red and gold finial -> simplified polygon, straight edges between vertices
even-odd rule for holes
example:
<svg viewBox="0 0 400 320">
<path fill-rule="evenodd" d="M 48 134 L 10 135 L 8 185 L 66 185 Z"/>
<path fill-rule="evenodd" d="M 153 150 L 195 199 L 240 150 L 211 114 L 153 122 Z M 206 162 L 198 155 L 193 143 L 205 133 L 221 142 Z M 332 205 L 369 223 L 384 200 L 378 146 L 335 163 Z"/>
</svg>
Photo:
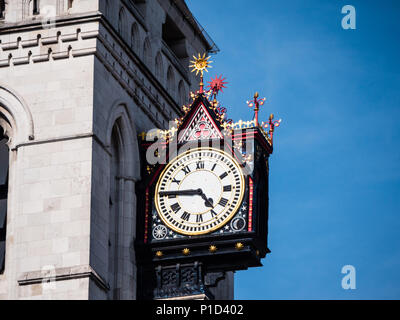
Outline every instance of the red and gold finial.
<svg viewBox="0 0 400 320">
<path fill-rule="evenodd" d="M 253 107 L 254 107 L 255 115 L 254 120 L 255 118 L 255 126 L 258 126 L 258 117 L 259 107 L 263 105 L 266 99 L 267 98 L 258 99 L 259 95 L 257 91 L 254 95 L 253 101 L 247 101 L 248 106 L 252 108 Z"/>
<path fill-rule="evenodd" d="M 214 79 L 212 77 L 211 81 L 208 82 L 209 85 L 206 87 L 209 89 L 208 92 L 210 95 L 211 96 L 213 96 L 213 100 L 212 103 L 214 107 L 217 107 L 218 103 L 216 99 L 217 96 L 220 91 L 223 92 L 223 88 L 227 88 L 226 87 L 225 85 L 229 82 L 224 81 L 226 80 L 226 78 L 222 78 L 222 76 L 221 74 L 219 78 L 217 75 Z"/>
<path fill-rule="evenodd" d="M 228 88 L 225 86 L 228 82 L 224 81 L 226 80 L 226 78 L 222 78 L 222 75 L 218 76 L 220 77 L 216 76 L 213 80 L 213 78 L 207 83 L 210 84 L 206 87 L 209 88 L 211 90 L 213 95 L 217 95 L 220 91 L 223 92 L 223 88 Z"/>
<path fill-rule="evenodd" d="M 273 121 L 274 117 L 274 115 L 272 114 L 270 114 L 269 121 L 269 134 L 270 140 L 272 145 L 273 141 L 273 138 L 274 128 L 279 126 L 282 120 L 281 119 Z"/>
<path fill-rule="evenodd" d="M 201 80 L 199 93 L 203 93 L 204 92 L 203 73 L 204 71 L 208 72 L 207 68 L 212 68 L 209 64 L 213 61 L 209 61 L 210 57 L 211 56 L 206 56 L 205 52 L 202 57 L 200 53 L 199 52 L 198 57 L 194 56 L 193 55 L 194 61 L 190 61 L 192 64 L 188 66 L 194 69 L 190 72 L 192 72 L 196 71 L 196 75 L 200 74 Z"/>
</svg>

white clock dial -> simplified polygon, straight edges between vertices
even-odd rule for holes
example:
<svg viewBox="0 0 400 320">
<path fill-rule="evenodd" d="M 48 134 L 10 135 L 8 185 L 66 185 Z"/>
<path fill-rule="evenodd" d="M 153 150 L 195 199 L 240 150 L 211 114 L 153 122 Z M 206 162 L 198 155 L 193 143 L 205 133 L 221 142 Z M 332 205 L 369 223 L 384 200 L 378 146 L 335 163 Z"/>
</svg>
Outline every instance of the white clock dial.
<svg viewBox="0 0 400 320">
<path fill-rule="evenodd" d="M 207 147 L 190 150 L 180 155 L 169 163 L 161 174 L 155 190 L 155 202 L 158 213 L 163 222 L 171 229 L 179 233 L 187 235 L 197 235 L 209 233 L 225 225 L 235 214 L 239 208 L 243 198 L 244 190 L 244 178 L 240 167 L 236 160 L 221 150 Z"/>
</svg>

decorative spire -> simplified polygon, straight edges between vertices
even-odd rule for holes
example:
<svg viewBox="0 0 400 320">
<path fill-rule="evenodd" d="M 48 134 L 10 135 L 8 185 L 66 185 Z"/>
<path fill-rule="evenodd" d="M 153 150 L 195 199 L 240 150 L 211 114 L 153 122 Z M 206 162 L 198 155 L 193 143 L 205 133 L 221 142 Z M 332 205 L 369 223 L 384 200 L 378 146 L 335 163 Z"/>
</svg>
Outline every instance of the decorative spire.
<svg viewBox="0 0 400 320">
<path fill-rule="evenodd" d="M 266 99 L 267 98 L 258 99 L 259 95 L 257 91 L 254 95 L 253 101 L 247 101 L 247 103 L 250 108 L 254 107 L 255 114 L 254 118 L 255 120 L 255 126 L 258 126 L 258 117 L 259 107 L 263 105 Z"/>
<path fill-rule="evenodd" d="M 207 68 L 211 68 L 210 63 L 213 62 L 208 60 L 211 58 L 204 53 L 203 55 L 193 56 L 194 60 L 189 62 L 193 63 L 188 67 L 192 68 L 191 73 L 196 71 L 196 75 L 200 74 L 200 78 L 201 78 L 199 91 L 194 92 L 190 92 L 190 96 L 193 101 L 192 101 L 191 105 L 183 106 L 182 109 L 185 114 L 183 117 L 175 119 L 175 126 L 168 130 L 161 131 L 157 132 L 157 136 L 161 136 L 165 141 L 171 141 L 175 138 L 176 132 L 180 130 L 185 118 L 191 109 L 195 100 L 199 95 L 203 95 L 210 103 L 209 109 L 214 112 L 215 119 L 224 130 L 223 134 L 228 136 L 231 135 L 234 130 L 238 130 L 252 128 L 259 128 L 269 144 L 272 146 L 273 140 L 274 129 L 280 125 L 282 120 L 274 120 L 274 116 L 272 113 L 267 121 L 259 122 L 258 115 L 260 108 L 265 102 L 266 98 L 259 98 L 259 93 L 256 91 L 253 97 L 247 104 L 250 108 L 254 108 L 254 118 L 250 121 L 246 121 L 240 120 L 234 123 L 231 119 L 226 119 L 227 109 L 221 106 L 221 105 L 217 100 L 217 95 L 225 89 L 227 83 L 225 78 L 221 75 L 211 79 L 208 83 L 207 89 L 205 92 L 203 80 L 204 71 L 208 72 Z M 143 141 L 146 136 L 144 132 L 141 136 Z"/>
<path fill-rule="evenodd" d="M 274 115 L 272 114 L 270 114 L 269 121 L 269 138 L 270 136 L 271 146 L 273 143 L 273 138 L 274 128 L 279 126 L 282 120 L 280 119 L 275 121 L 271 121 L 274 119 Z"/>
<path fill-rule="evenodd" d="M 200 53 L 199 52 L 198 57 L 194 56 L 193 55 L 194 61 L 189 61 L 193 64 L 188 66 L 194 69 L 190 72 L 192 72 L 196 71 L 196 75 L 200 74 L 200 79 L 201 77 L 200 84 L 200 88 L 199 92 L 201 95 L 204 91 L 203 73 L 204 71 L 208 72 L 207 68 L 212 68 L 209 64 L 213 61 L 208 61 L 210 58 L 210 56 L 206 56 L 205 52 L 202 57 Z"/>
<path fill-rule="evenodd" d="M 219 92 L 219 91 L 223 92 L 223 88 L 228 88 L 225 86 L 228 82 L 224 81 L 226 80 L 226 78 L 222 78 L 222 76 L 221 74 L 219 78 L 217 75 L 214 79 L 212 77 L 211 81 L 207 82 L 210 84 L 206 87 L 208 88 L 211 90 L 212 90 L 213 95 L 216 96 Z"/>
<path fill-rule="evenodd" d="M 215 78 L 208 82 L 210 84 L 206 87 L 209 88 L 210 95 L 213 96 L 213 105 L 216 106 L 217 104 L 216 96 L 218 95 L 219 91 L 223 92 L 223 88 L 226 88 L 225 84 L 229 83 L 225 81 L 226 79 L 227 78 L 222 78 L 222 75 L 219 76 L 221 77 L 216 76 Z"/>
</svg>

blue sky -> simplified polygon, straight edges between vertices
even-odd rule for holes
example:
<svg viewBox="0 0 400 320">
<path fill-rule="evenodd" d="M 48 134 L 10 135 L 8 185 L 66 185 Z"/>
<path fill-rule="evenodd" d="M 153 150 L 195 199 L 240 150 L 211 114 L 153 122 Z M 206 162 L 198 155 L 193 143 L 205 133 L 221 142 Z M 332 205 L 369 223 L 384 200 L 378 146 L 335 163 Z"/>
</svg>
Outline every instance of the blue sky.
<svg viewBox="0 0 400 320">
<path fill-rule="evenodd" d="M 223 74 L 229 83 L 219 99 L 228 110 L 228 116 L 235 121 L 252 118 L 252 112 L 245 103 L 257 91 L 268 99 L 260 113 L 260 120 L 266 120 L 271 112 L 284 121 L 274 135 L 275 150 L 270 162 L 270 211 L 269 246 L 272 252 L 263 261 L 264 267 L 236 272 L 235 299 L 400 299 L 400 61 L 400 1 L 336 0 L 280 0 L 228 0 L 187 0 L 188 6 L 222 51 L 212 58 L 214 62 L 209 76 Z M 356 30 L 345 30 L 341 28 L 342 8 L 347 3 L 356 8 Z M 341 268 L 348 263 L 356 268 L 356 290 L 343 290 Z"/>
</svg>

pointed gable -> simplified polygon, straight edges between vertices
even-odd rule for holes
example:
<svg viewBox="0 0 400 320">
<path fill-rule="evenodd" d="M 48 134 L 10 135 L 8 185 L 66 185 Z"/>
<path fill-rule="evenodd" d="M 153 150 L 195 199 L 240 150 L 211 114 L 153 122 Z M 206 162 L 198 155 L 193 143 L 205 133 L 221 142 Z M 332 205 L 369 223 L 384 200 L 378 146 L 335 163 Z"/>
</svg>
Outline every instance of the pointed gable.
<svg viewBox="0 0 400 320">
<path fill-rule="evenodd" d="M 193 103 L 191 109 L 186 116 L 182 126 L 180 129 L 178 143 L 183 143 L 188 141 L 192 141 L 208 139 L 222 139 L 223 137 L 220 126 L 218 125 L 214 115 L 214 111 L 210 109 L 211 106 L 204 96 L 200 95 Z"/>
</svg>

